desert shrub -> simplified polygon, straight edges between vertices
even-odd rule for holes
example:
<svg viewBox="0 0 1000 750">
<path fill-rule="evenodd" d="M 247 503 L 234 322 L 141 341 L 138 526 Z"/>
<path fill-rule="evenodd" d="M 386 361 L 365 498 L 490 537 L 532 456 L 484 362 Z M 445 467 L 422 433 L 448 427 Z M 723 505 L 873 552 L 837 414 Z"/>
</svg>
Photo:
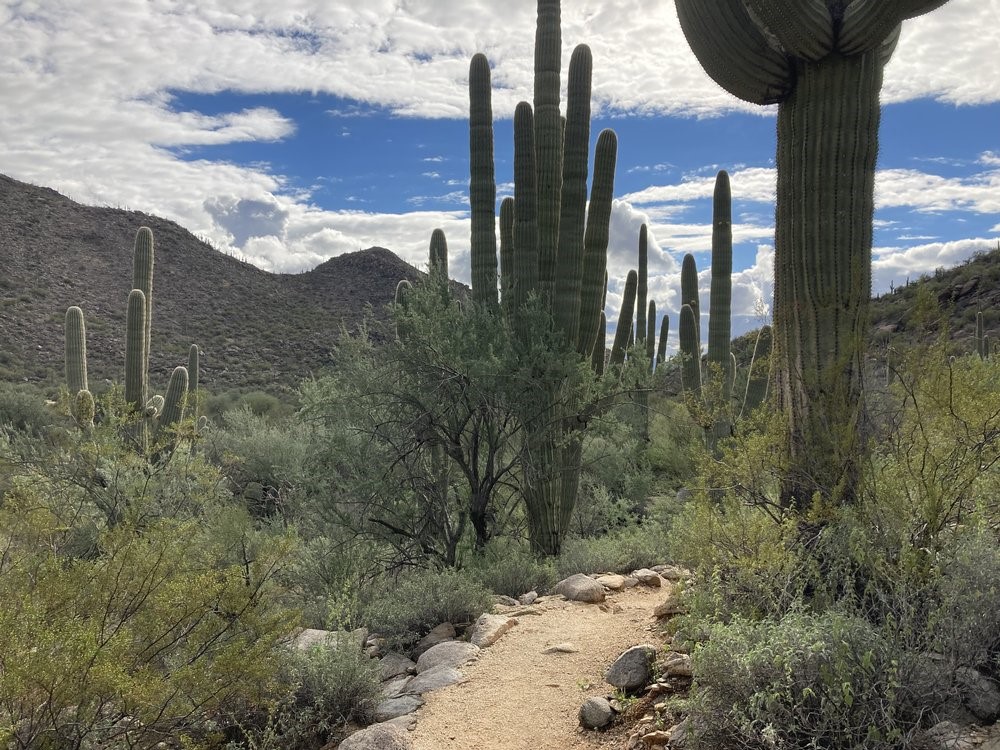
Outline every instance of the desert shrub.
<svg viewBox="0 0 1000 750">
<path fill-rule="evenodd" d="M 342 731 L 348 723 L 371 723 L 375 709 L 382 699 L 378 662 L 357 649 L 318 645 L 304 651 L 284 651 L 277 677 L 284 694 L 268 705 L 254 709 L 244 708 L 240 714 L 227 717 L 238 738 L 226 745 L 226 750 L 315 750 L 341 738 Z"/>
<path fill-rule="evenodd" d="M 904 746 L 904 730 L 898 719 L 896 654 L 879 631 L 860 618 L 829 612 L 820 615 L 794 610 L 778 620 L 749 621 L 741 618 L 711 628 L 708 642 L 695 651 L 693 699 L 690 704 L 695 747 L 717 750 L 784 748 L 891 748 Z"/>
<path fill-rule="evenodd" d="M 601 537 L 567 539 L 563 545 L 561 553 L 555 562 L 559 578 L 579 573 L 612 572 L 628 573 L 638 568 L 663 563 L 665 559 L 663 530 L 653 522 L 627 527 Z"/>
<path fill-rule="evenodd" d="M 0 382 L 0 429 L 11 428 L 26 434 L 41 435 L 49 425 L 66 422 L 56 412 L 46 406 L 44 396 L 37 388 Z"/>
<path fill-rule="evenodd" d="M 426 570 L 400 576 L 397 582 L 383 582 L 385 590 L 373 598 L 366 606 L 364 615 L 369 629 L 401 645 L 413 643 L 423 634 L 442 622 L 468 623 L 493 607 L 490 592 L 469 573 L 452 570 L 435 571 Z"/>
<path fill-rule="evenodd" d="M 480 555 L 474 558 L 468 567 L 469 573 L 486 588 L 495 594 L 516 597 L 530 591 L 545 592 L 556 583 L 555 569 L 551 561 L 538 559 L 527 548 L 508 539 L 492 541 Z"/>
</svg>

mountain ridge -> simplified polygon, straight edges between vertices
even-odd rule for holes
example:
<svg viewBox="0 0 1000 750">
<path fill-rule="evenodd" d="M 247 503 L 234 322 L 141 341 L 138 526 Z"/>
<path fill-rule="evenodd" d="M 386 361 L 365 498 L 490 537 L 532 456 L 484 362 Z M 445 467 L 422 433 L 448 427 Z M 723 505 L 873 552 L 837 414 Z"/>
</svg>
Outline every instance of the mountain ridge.
<svg viewBox="0 0 1000 750">
<path fill-rule="evenodd" d="M 155 388 L 163 389 L 172 367 L 186 363 L 191 342 L 201 347 L 201 382 L 211 390 L 295 387 L 301 379 L 329 365 L 341 328 L 354 329 L 363 319 L 369 304 L 376 317 L 384 319 L 399 279 L 418 280 L 423 274 L 383 247 L 334 256 L 315 269 L 299 274 L 273 274 L 217 251 L 174 222 L 141 212 L 81 205 L 51 189 L 0 177 L 0 379 L 48 383 L 62 383 L 65 310 L 73 304 L 82 307 L 87 325 L 88 364 L 92 389 L 102 390 L 105 382 L 120 381 L 124 370 L 124 326 L 126 302 L 132 279 L 132 250 L 135 233 L 142 225 L 152 229 L 156 248 L 150 371 Z"/>
</svg>

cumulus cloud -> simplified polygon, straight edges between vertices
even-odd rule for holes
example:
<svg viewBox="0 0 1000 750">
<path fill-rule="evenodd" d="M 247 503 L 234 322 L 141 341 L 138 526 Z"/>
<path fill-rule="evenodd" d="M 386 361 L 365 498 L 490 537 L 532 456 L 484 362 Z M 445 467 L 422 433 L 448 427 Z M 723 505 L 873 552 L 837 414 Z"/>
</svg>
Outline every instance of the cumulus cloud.
<svg viewBox="0 0 1000 750">
<path fill-rule="evenodd" d="M 414 199 L 412 212 L 397 214 L 321 209 L 270 165 L 184 158 L 193 147 L 281 141 L 295 134 L 296 123 L 272 106 L 209 114 L 180 108 L 177 93 L 330 94 L 345 101 L 336 116 L 466 117 L 468 58 L 483 50 L 492 62 L 495 115 L 508 118 L 518 100 L 529 96 L 532 80 L 534 2 L 498 4 L 488 0 L 368 0 L 364 3 L 335 0 L 208 0 L 181 4 L 135 0 L 89 0 L 85 2 L 8 3 L 0 6 L 0 43 L 6 52 L 0 71 L 0 169 L 18 178 L 54 187 L 85 203 L 134 207 L 172 218 L 217 245 L 271 270 L 299 271 L 338 253 L 376 244 L 390 247 L 418 266 L 426 262 L 426 239 L 435 226 L 445 227 L 456 259 L 469 252 L 465 189 Z M 671 2 L 588 0 L 563 4 L 564 66 L 574 43 L 586 40 L 595 52 L 595 107 L 607 113 L 714 116 L 733 111 L 764 111 L 736 101 L 708 79 L 687 47 Z M 899 101 L 929 96 L 960 105 L 1000 101 L 1000 62 L 986 29 L 995 26 L 1000 0 L 954 0 L 933 14 L 906 23 L 897 53 L 886 72 L 885 101 Z M 705 225 L 683 220 L 692 205 L 711 196 L 712 175 L 694 173 L 678 184 L 653 186 L 620 198 L 613 210 L 609 267 L 617 284 L 634 262 L 639 225 L 645 221 L 651 228 L 650 269 L 667 307 L 671 305 L 667 280 L 677 274 L 676 253 L 707 250 L 710 233 Z M 982 174 L 966 178 L 940 177 L 913 170 L 891 170 L 879 175 L 879 206 L 908 206 L 923 211 L 998 212 L 1000 157 L 994 150 L 981 155 Z M 751 166 L 733 171 L 733 191 L 743 203 L 773 202 L 774 170 Z M 743 212 L 734 228 L 735 241 L 753 245 L 769 241 L 767 212 Z M 419 210 L 431 202 L 454 204 L 455 211 Z M 748 300 L 761 288 L 759 279 L 739 293 Z M 663 162 L 648 168 L 654 180 L 670 167 Z M 445 157 L 430 154 L 424 161 L 432 165 Z"/>
</svg>

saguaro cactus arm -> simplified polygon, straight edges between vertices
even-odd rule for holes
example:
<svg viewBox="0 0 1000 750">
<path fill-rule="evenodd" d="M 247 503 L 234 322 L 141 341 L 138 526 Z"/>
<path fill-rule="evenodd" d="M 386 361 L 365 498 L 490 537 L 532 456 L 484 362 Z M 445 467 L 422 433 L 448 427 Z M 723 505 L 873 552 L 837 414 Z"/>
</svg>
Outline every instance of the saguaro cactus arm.
<svg viewBox="0 0 1000 750">
<path fill-rule="evenodd" d="M 629 340 L 634 333 L 633 326 L 633 319 L 637 285 L 637 272 L 631 269 L 627 276 L 618 323 L 609 361 L 610 365 L 619 365 L 624 362 L 626 351 L 629 345 Z"/>
<path fill-rule="evenodd" d="M 497 304 L 497 255 L 495 217 L 496 190 L 493 151 L 493 132 L 490 71 L 487 58 L 481 54 L 475 54 L 470 64 L 469 83 L 470 105 L 470 196 L 471 218 L 471 266 L 473 299 L 493 305 Z"/>
</svg>

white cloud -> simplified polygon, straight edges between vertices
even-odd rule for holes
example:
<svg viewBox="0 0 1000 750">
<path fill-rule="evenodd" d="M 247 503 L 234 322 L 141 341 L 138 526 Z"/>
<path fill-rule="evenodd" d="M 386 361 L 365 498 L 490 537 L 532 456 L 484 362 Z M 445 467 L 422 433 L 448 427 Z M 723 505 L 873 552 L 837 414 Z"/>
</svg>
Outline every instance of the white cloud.
<svg viewBox="0 0 1000 750">
<path fill-rule="evenodd" d="M 420 265 L 424 262 L 425 239 L 436 225 L 445 226 L 456 259 L 469 251 L 465 189 L 425 198 L 455 203 L 458 211 L 397 213 L 322 211 L 267 164 L 248 165 L 178 158 L 187 148 L 288 139 L 295 133 L 295 123 L 271 106 L 212 114 L 180 110 L 173 93 L 325 93 L 347 100 L 332 116 L 365 116 L 374 109 L 403 116 L 466 117 L 468 60 L 475 51 L 486 51 L 493 67 L 495 115 L 506 117 L 531 90 L 534 4 L 460 0 L 280 0 L 205 0 L 183 3 L 143 0 L 54 0 L 0 5 L 0 42 L 6 54 L 0 72 L 0 169 L 18 178 L 54 187 L 83 202 L 127 206 L 170 217 L 225 250 L 239 250 L 253 262 L 273 270 L 302 270 L 337 253 L 379 243 Z M 768 113 L 736 101 L 707 78 L 682 38 L 672 2 L 579 0 L 563 6 L 564 66 L 574 43 L 587 40 L 595 58 L 594 97 L 598 106 L 618 112 L 710 116 L 735 110 Z M 1000 101 L 1000 62 L 991 33 L 1000 12 L 1000 0 L 953 0 L 934 13 L 906 24 L 900 46 L 886 74 L 885 101 L 931 96 L 962 104 Z M 617 278 L 633 263 L 639 223 L 651 225 L 650 270 L 659 280 L 677 272 L 673 252 L 706 250 L 708 227 L 680 220 L 691 204 L 711 196 L 712 175 L 692 175 L 678 184 L 653 186 L 615 201 L 610 266 Z M 943 178 L 913 170 L 890 170 L 879 175 L 879 206 L 909 206 L 922 211 L 1000 212 L 999 155 L 989 150 L 979 160 L 985 172 L 968 178 Z M 773 201 L 774 170 L 750 167 L 733 171 L 733 191 L 740 201 L 766 203 Z M 736 242 L 767 242 L 772 229 L 746 213 L 734 228 Z M 671 166 L 662 162 L 647 168 L 651 176 L 662 177 Z"/>
</svg>

